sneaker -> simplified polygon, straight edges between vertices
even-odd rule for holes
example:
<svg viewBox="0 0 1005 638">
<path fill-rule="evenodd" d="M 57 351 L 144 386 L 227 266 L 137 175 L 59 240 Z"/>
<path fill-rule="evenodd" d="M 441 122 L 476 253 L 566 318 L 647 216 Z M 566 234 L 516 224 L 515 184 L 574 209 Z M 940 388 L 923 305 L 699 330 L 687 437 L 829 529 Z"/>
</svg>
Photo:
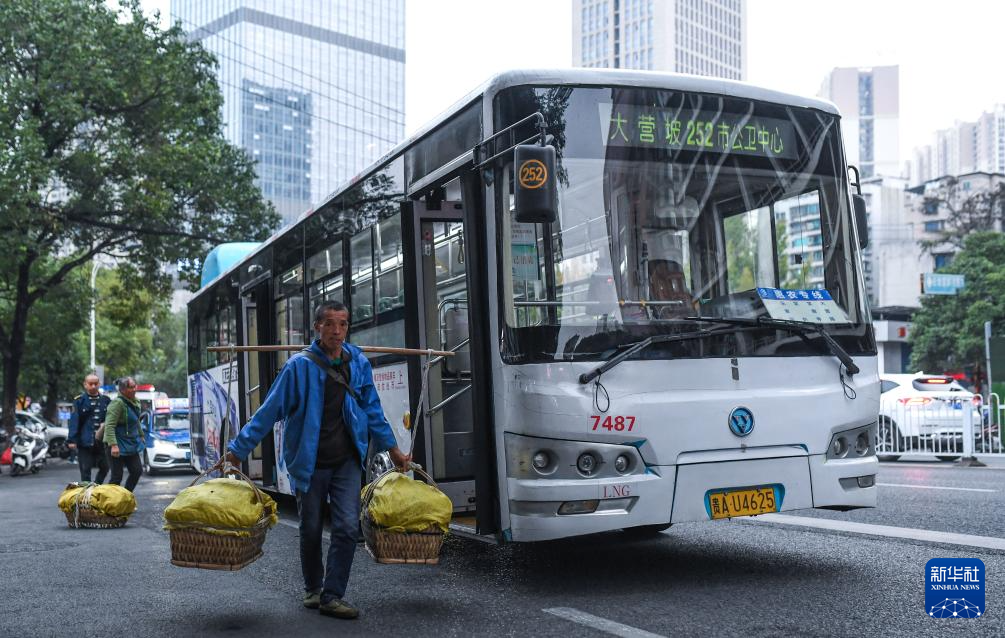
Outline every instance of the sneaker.
<svg viewBox="0 0 1005 638">
<path fill-rule="evenodd" d="M 335 598 L 330 601 L 320 604 L 320 613 L 324 615 L 332 616 L 343 619 L 354 619 L 358 617 L 359 611 L 349 603 L 341 599 Z"/>
<path fill-rule="evenodd" d="M 318 609 L 320 606 L 320 592 L 306 592 L 303 598 L 303 606 L 308 609 Z"/>
</svg>

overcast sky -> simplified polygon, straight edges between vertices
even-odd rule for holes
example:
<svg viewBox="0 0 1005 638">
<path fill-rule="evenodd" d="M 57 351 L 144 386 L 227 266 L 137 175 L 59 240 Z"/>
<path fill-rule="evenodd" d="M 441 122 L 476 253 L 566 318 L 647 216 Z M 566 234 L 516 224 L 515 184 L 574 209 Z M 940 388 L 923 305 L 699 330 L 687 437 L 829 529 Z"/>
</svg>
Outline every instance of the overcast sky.
<svg viewBox="0 0 1005 638">
<path fill-rule="evenodd" d="M 812 0 L 748 0 L 748 81 L 777 90 L 815 96 L 827 71 L 836 66 L 900 65 L 901 160 L 909 159 L 912 148 L 929 142 L 935 130 L 953 125 L 954 120 L 972 120 L 997 102 L 1005 102 L 1005 74 L 1002 70 L 1002 29 L 1005 24 L 1005 2 L 970 0 L 844 0 L 824 3 Z M 414 131 L 500 70 L 533 67 L 571 67 L 571 0 L 406 0 L 406 135 Z M 143 6 L 167 14 L 170 0 L 143 0 Z"/>
</svg>

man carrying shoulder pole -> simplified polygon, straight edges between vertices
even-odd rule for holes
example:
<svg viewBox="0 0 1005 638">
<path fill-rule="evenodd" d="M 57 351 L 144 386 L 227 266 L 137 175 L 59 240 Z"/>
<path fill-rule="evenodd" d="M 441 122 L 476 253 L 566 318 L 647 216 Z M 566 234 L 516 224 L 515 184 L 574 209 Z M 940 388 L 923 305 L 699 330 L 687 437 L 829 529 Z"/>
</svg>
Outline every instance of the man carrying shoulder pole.
<svg viewBox="0 0 1005 638">
<path fill-rule="evenodd" d="M 324 301 L 315 309 L 314 326 L 317 337 L 309 348 L 289 358 L 259 409 L 228 447 L 227 460 L 238 466 L 280 419 L 285 421 L 282 453 L 297 500 L 300 522 L 300 550 L 305 589 L 303 605 L 327 615 L 349 619 L 358 617 L 358 610 L 344 600 L 357 542 L 362 470 L 371 440 L 379 452 L 387 450 L 396 466 L 406 469 L 412 457 L 399 450 L 392 430 L 385 417 L 374 385 L 371 365 L 359 348 L 345 342 L 349 330 L 348 309 L 340 302 Z M 322 568 L 323 503 L 328 502 L 331 514 L 331 538 L 326 567 Z"/>
</svg>

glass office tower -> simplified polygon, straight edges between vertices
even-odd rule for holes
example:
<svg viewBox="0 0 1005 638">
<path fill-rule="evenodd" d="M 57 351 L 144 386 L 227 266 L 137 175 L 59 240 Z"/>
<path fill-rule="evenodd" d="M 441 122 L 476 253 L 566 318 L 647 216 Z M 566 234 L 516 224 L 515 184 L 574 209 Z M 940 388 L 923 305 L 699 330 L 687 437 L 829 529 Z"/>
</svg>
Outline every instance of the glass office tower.
<svg viewBox="0 0 1005 638">
<path fill-rule="evenodd" d="M 218 80 L 225 99 L 224 116 L 227 138 L 246 149 L 258 163 L 258 183 L 267 199 L 272 201 L 287 225 L 398 143 L 404 136 L 404 0 L 370 0 L 364 3 L 347 0 L 172 0 L 170 17 L 217 56 L 219 64 Z"/>
</svg>

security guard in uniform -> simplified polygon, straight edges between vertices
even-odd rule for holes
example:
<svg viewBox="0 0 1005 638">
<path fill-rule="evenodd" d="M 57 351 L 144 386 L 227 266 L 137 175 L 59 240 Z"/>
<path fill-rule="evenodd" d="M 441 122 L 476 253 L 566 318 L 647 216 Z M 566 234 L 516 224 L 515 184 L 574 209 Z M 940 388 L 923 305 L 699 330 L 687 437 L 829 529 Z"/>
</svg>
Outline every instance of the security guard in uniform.
<svg viewBox="0 0 1005 638">
<path fill-rule="evenodd" d="M 81 481 L 88 482 L 92 481 L 92 468 L 97 467 L 98 471 L 95 483 L 103 483 L 110 469 L 104 452 L 104 444 L 95 434 L 98 428 L 104 423 L 110 399 L 105 395 L 99 393 L 99 380 L 96 375 L 90 374 L 85 377 L 84 384 L 85 393 L 74 398 L 74 409 L 69 423 L 68 442 L 70 448 L 78 451 L 79 466 Z"/>
</svg>

